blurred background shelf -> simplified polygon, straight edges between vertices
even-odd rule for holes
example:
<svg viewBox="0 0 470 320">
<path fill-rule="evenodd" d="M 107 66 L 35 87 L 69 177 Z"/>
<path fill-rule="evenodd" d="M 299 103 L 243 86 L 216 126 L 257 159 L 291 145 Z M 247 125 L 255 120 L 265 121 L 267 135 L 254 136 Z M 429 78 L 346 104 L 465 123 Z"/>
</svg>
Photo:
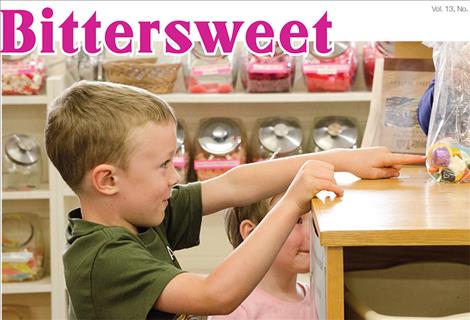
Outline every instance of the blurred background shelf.
<svg viewBox="0 0 470 320">
<path fill-rule="evenodd" d="M 32 281 L 13 283 L 2 283 L 2 294 L 13 294 L 34 293 L 51 292 L 52 288 L 50 275 L 36 281 Z"/>
</svg>

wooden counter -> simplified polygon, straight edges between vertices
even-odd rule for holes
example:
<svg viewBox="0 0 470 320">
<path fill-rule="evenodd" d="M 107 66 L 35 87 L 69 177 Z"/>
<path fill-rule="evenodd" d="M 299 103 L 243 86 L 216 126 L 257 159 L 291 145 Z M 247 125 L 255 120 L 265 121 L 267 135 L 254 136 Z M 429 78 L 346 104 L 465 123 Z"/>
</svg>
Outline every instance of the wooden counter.
<svg viewBox="0 0 470 320">
<path fill-rule="evenodd" d="M 317 306 L 320 316 L 329 319 L 344 319 L 344 252 L 343 247 L 400 246 L 470 246 L 470 184 L 437 184 L 428 176 L 424 167 L 404 167 L 399 178 L 379 180 L 361 180 L 349 174 L 343 173 L 337 174 L 336 179 L 345 190 L 344 197 L 330 199 L 327 192 L 320 193 L 312 202 L 314 229 L 316 235 L 312 235 L 313 250 L 321 251 L 314 253 L 316 259 L 321 260 L 319 265 L 324 267 L 325 286 L 324 307 L 321 300 Z"/>
</svg>

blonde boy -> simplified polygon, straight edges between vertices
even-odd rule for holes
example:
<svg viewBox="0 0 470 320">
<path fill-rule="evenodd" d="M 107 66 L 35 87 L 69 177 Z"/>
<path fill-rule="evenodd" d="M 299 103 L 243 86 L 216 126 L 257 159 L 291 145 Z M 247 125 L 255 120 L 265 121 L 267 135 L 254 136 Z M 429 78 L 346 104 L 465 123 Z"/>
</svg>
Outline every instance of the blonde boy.
<svg viewBox="0 0 470 320">
<path fill-rule="evenodd" d="M 363 178 L 382 178 L 398 176 L 398 164 L 422 162 L 422 157 L 390 154 L 386 149 L 338 150 L 240 166 L 219 177 L 203 182 L 175 186 L 178 176 L 171 162 L 176 148 L 176 118 L 168 104 L 158 97 L 144 90 L 118 84 L 91 82 L 80 82 L 73 85 L 55 100 L 48 115 L 46 130 L 46 147 L 48 155 L 66 182 L 79 196 L 80 208 L 70 211 L 67 241 L 68 247 L 63 257 L 67 287 L 70 297 L 70 313 L 72 318 L 88 319 L 173 319 L 176 315 L 189 314 L 205 315 L 230 313 L 249 295 L 266 273 L 299 217 L 309 210 L 311 198 L 320 190 L 328 190 L 340 195 L 344 192 L 336 183 L 333 176 L 334 170 L 351 172 Z M 201 217 L 229 207 L 246 205 L 287 190 L 284 196 L 243 243 L 208 276 L 204 276 L 183 272 L 174 256 L 172 251 L 198 245 Z"/>
</svg>

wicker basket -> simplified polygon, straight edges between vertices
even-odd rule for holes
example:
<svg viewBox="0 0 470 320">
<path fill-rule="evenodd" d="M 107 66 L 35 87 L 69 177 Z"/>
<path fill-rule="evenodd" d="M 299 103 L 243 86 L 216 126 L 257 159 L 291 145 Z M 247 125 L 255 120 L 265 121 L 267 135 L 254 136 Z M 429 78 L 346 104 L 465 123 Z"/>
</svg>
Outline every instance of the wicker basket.
<svg viewBox="0 0 470 320">
<path fill-rule="evenodd" d="M 112 82 L 135 86 L 146 89 L 154 93 L 171 93 L 175 83 L 181 63 L 167 64 L 157 64 L 157 58 L 142 58 L 140 59 L 134 59 L 110 61 L 103 64 L 107 80 Z"/>
</svg>

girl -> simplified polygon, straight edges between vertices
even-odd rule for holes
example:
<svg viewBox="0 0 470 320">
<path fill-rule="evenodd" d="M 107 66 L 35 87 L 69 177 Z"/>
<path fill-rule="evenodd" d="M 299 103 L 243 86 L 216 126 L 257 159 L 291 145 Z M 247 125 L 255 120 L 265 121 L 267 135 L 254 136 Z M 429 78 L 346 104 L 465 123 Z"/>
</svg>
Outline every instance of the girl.
<svg viewBox="0 0 470 320">
<path fill-rule="evenodd" d="M 314 305 L 310 295 L 310 289 L 308 284 L 304 284 L 297 281 L 297 274 L 309 272 L 309 230 L 310 212 L 300 218 L 281 249 L 270 269 L 257 287 L 234 312 L 225 316 L 217 316 L 209 317 L 210 320 L 253 319 L 264 319 L 268 320 L 281 319 L 315 319 Z M 246 207 L 239 207 L 228 210 L 226 217 L 226 229 L 229 240 L 234 248 L 242 243 L 262 220 L 267 213 L 280 199 L 283 195 L 279 195 L 270 199 L 261 201 Z"/>
</svg>

